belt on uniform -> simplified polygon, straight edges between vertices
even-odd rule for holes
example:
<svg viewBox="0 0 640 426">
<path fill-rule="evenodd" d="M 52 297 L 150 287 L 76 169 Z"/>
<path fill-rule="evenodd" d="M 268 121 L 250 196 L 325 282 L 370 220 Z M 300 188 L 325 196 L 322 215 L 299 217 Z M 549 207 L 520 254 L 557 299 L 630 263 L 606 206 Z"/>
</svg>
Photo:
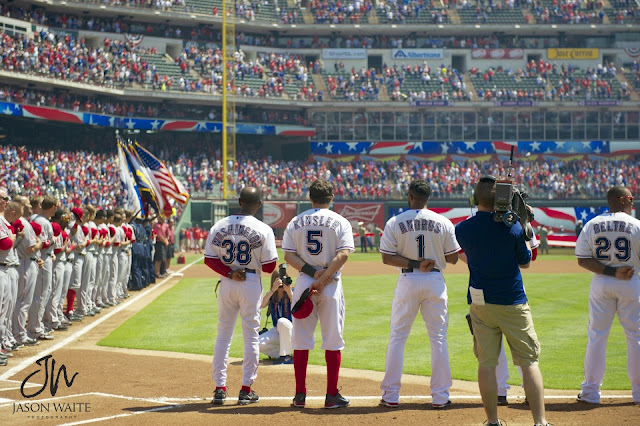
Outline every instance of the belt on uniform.
<svg viewBox="0 0 640 426">
<path fill-rule="evenodd" d="M 39 259 L 35 258 L 28 258 L 33 261 L 37 261 Z"/>
<path fill-rule="evenodd" d="M 402 268 L 402 273 L 412 273 L 414 272 L 414 268 Z M 429 272 L 441 272 L 439 269 L 435 268 L 434 268 Z M 415 269 L 415 272 L 423 272 L 419 270 L 421 269 Z"/>
<path fill-rule="evenodd" d="M 0 267 L 7 267 L 10 266 L 6 263 L 4 263 L 0 262 Z"/>
<path fill-rule="evenodd" d="M 254 269 L 250 269 L 246 268 L 243 270 L 247 273 L 251 273 L 256 274 L 256 270 Z"/>
</svg>

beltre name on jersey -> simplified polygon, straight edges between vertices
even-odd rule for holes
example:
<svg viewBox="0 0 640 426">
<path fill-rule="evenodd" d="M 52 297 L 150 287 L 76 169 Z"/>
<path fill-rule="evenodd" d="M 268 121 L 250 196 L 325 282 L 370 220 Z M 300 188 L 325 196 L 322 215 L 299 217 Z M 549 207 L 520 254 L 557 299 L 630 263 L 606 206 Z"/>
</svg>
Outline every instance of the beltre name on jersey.
<svg viewBox="0 0 640 426">
<path fill-rule="evenodd" d="M 221 229 L 215 234 L 212 242 L 214 246 L 220 246 L 225 238 L 230 235 L 239 235 L 244 237 L 248 240 L 251 250 L 261 247 L 263 244 L 261 236 L 259 233 L 248 226 L 240 224 L 231 224 L 225 228 Z"/>
</svg>

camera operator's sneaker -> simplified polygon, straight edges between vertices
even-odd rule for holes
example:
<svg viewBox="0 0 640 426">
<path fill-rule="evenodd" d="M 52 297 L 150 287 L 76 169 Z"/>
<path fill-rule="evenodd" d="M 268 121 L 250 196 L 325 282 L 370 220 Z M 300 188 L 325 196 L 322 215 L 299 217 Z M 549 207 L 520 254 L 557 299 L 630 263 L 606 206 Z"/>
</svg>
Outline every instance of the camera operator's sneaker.
<svg viewBox="0 0 640 426">
<path fill-rule="evenodd" d="M 212 404 L 217 405 L 222 405 L 226 399 L 226 392 L 223 388 L 219 388 L 214 391 L 214 396 L 212 402 Z"/>
<path fill-rule="evenodd" d="M 324 408 L 339 408 L 348 406 L 350 402 L 349 400 L 340 395 L 339 391 L 336 395 L 326 394 L 325 403 Z"/>
<path fill-rule="evenodd" d="M 245 390 L 241 390 L 239 394 L 238 400 L 238 404 L 244 405 L 253 403 L 257 403 L 259 400 L 259 396 L 253 391 L 248 392 Z"/>
<path fill-rule="evenodd" d="M 292 404 L 294 407 L 303 408 L 305 407 L 306 398 L 306 394 L 304 393 L 297 393 L 294 398 Z"/>
</svg>

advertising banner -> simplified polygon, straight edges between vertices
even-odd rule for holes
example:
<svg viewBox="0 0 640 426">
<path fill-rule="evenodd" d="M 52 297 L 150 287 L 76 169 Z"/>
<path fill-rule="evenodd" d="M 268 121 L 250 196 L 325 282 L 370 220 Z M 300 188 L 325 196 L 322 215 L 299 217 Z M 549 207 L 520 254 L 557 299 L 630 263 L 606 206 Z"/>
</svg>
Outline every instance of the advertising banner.
<svg viewBox="0 0 640 426">
<path fill-rule="evenodd" d="M 444 49 L 392 49 L 392 58 L 395 59 L 421 59 L 419 60 L 428 59 L 444 59 Z"/>
<path fill-rule="evenodd" d="M 363 48 L 347 49 L 328 48 L 326 49 L 322 49 L 322 59 L 337 59 L 341 60 L 358 59 L 367 59 L 367 50 Z"/>
<path fill-rule="evenodd" d="M 577 48 L 573 49 L 569 48 L 551 48 L 547 50 L 547 59 L 573 59 L 578 60 L 599 59 L 599 49 L 595 48 Z"/>
<path fill-rule="evenodd" d="M 372 222 L 379 226 L 384 226 L 384 204 L 380 202 L 376 203 L 343 202 L 342 202 L 335 202 L 333 210 L 352 222 L 364 222 L 365 227 Z M 357 233 L 357 228 L 353 230 Z"/>
<path fill-rule="evenodd" d="M 263 220 L 265 223 L 273 228 L 285 228 L 290 221 L 297 215 L 297 202 L 287 202 L 265 201 L 263 204 Z"/>
<path fill-rule="evenodd" d="M 479 48 L 477 49 L 472 49 L 471 55 L 473 59 L 522 59 L 524 56 L 524 49 L 485 49 Z"/>
</svg>

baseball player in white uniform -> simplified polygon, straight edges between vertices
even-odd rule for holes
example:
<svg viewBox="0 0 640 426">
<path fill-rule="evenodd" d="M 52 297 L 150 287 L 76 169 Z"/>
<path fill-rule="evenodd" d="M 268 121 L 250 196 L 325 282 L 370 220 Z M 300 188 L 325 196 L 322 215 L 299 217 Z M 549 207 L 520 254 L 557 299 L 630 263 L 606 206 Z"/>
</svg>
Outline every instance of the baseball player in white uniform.
<svg viewBox="0 0 640 426">
<path fill-rule="evenodd" d="M 294 306 L 306 289 L 311 288 L 317 291 L 312 298 L 314 308 L 310 315 L 305 318 L 294 317 L 292 339 L 294 354 L 294 366 L 296 385 L 296 394 L 292 404 L 297 407 L 304 407 L 306 396 L 306 375 L 309 351 L 314 348 L 314 333 L 319 319 L 321 325 L 323 348 L 327 365 L 327 387 L 325 401 L 325 408 L 337 408 L 349 406 L 349 400 L 341 396 L 338 390 L 339 369 L 341 362 L 341 351 L 344 347 L 343 333 L 345 308 L 340 270 L 354 250 L 354 244 L 352 227 L 348 220 L 328 208 L 333 200 L 333 187 L 327 180 L 320 179 L 310 184 L 309 195 L 313 208 L 304 212 L 292 219 L 285 229 L 282 246 L 285 253 L 285 261 L 291 266 L 301 272 L 297 278 L 292 301 Z"/>
<path fill-rule="evenodd" d="M 606 346 L 613 320 L 617 313 L 627 339 L 627 357 L 628 375 L 632 385 L 632 396 L 635 403 L 640 405 L 640 314 L 640 236 L 640 220 L 631 216 L 634 198 L 629 190 L 619 185 L 610 189 L 607 194 L 609 212 L 598 216 L 587 223 L 578 237 L 575 252 L 580 266 L 594 273 L 590 288 L 589 305 L 588 340 L 584 364 L 584 378 L 578 400 L 594 404 L 600 403 L 600 389 L 605 372 Z"/>
<path fill-rule="evenodd" d="M 14 236 L 14 242 L 12 247 L 9 251 L 5 260 L 7 268 L 8 287 L 9 293 L 4 295 L 7 300 L 5 326 L 3 335 L 1 336 L 3 349 L 8 350 L 13 350 L 16 345 L 16 340 L 13 335 L 13 313 L 15 308 L 17 296 L 19 276 L 18 271 L 20 262 L 16 248 L 18 240 L 18 236 L 14 229 L 12 224 L 22 215 L 22 205 L 16 201 L 7 203 L 4 211 L 0 215 L 0 219 Z M 7 194 L 5 188 L 0 188 L 0 203 L 6 203 Z"/>
<path fill-rule="evenodd" d="M 241 192 L 239 200 L 241 212 L 218 221 L 211 229 L 206 244 L 205 263 L 222 276 L 218 296 L 218 318 L 217 333 L 213 359 L 213 380 L 216 386 L 212 404 L 223 404 L 226 398 L 227 367 L 229 350 L 237 317 L 241 315 L 244 345 L 242 386 L 238 399 L 239 404 L 257 403 L 260 397 L 250 388 L 256 379 L 259 360 L 259 343 L 260 307 L 262 300 L 262 291 L 261 272 L 270 273 L 274 271 L 278 257 L 273 230 L 267 225 L 254 217 L 262 203 L 260 193 L 256 188 L 246 187 Z"/>
<path fill-rule="evenodd" d="M 455 228 L 450 220 L 426 208 L 432 189 L 425 180 L 414 180 L 409 187 L 408 201 L 411 209 L 389 219 L 382 236 L 380 246 L 383 262 L 402 269 L 394 295 L 391 316 L 391 329 L 386 361 L 385 376 L 381 384 L 382 396 L 380 404 L 394 408 L 398 406 L 405 345 L 416 315 L 420 310 L 430 339 L 432 375 L 430 385 L 432 396 L 432 407 L 443 408 L 451 404 L 449 392 L 452 382 L 447 343 L 448 311 L 448 298 L 443 273 L 447 263 L 455 264 L 458 259 L 459 246 L 455 237 Z"/>
</svg>

